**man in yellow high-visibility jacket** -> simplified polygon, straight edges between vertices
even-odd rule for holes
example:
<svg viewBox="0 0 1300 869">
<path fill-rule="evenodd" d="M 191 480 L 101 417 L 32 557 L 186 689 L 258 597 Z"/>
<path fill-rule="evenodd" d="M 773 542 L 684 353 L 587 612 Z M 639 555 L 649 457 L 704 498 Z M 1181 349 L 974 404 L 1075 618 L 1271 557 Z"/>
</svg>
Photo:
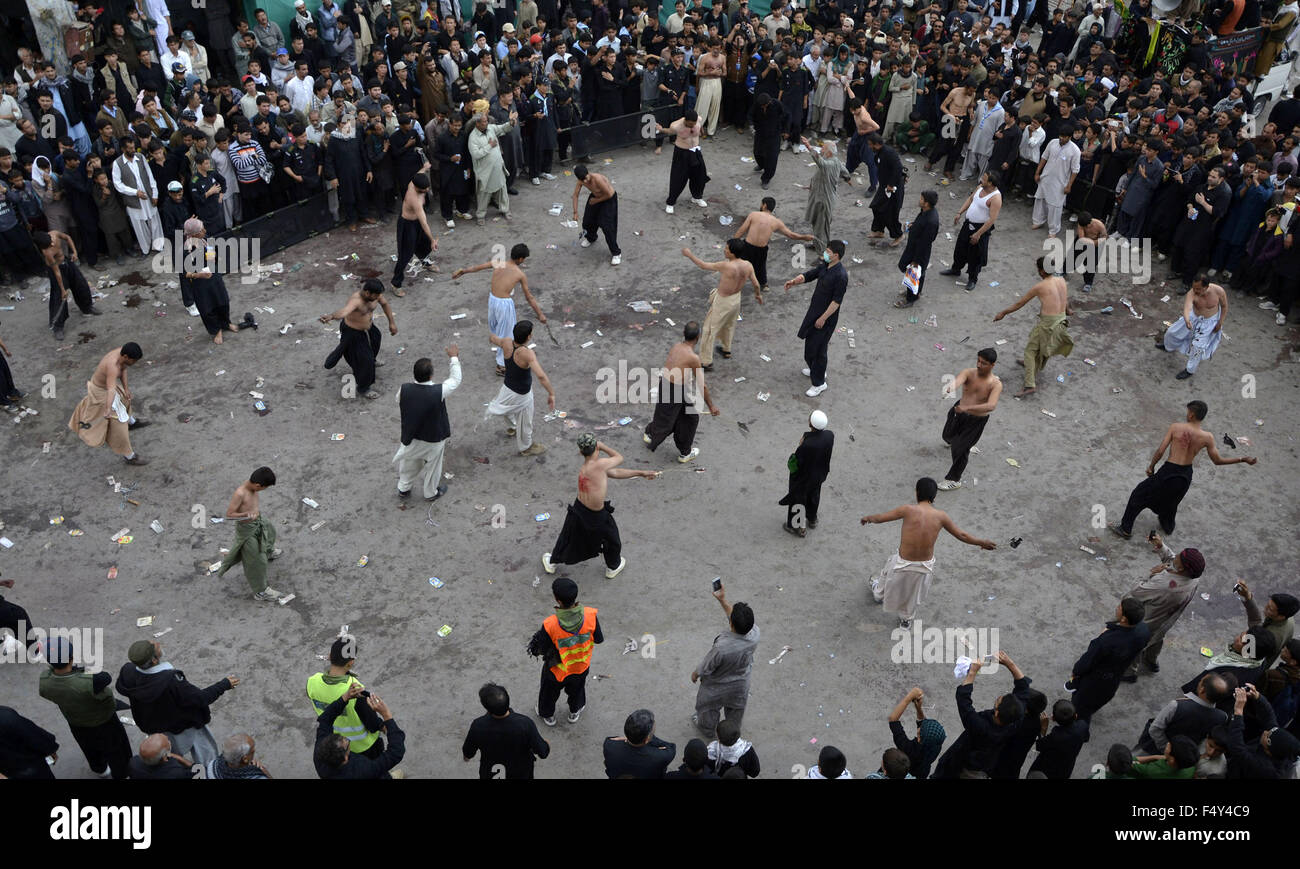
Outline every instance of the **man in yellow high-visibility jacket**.
<svg viewBox="0 0 1300 869">
<path fill-rule="evenodd" d="M 350 635 L 343 635 L 336 639 L 330 649 L 329 666 L 326 672 L 315 674 L 307 679 L 306 691 L 318 717 L 334 701 L 346 694 L 351 684 L 360 682 L 351 671 L 355 660 L 356 638 Z M 383 721 L 364 699 L 369 694 L 365 692 L 361 703 L 351 699 L 346 705 L 344 713 L 335 719 L 334 732 L 348 739 L 351 752 L 375 759 L 382 755 L 385 747 L 380 733 L 384 726 Z"/>
<path fill-rule="evenodd" d="M 536 657 L 542 657 L 544 664 L 537 708 L 537 714 L 547 726 L 555 726 L 554 709 L 562 691 L 566 693 L 570 711 L 568 721 L 576 724 L 585 705 L 585 684 L 594 644 L 603 643 L 603 637 L 597 618 L 597 609 L 577 604 L 578 585 L 569 577 L 559 577 L 551 585 L 556 602 L 555 613 L 548 617 L 529 643 L 529 653 Z"/>
</svg>

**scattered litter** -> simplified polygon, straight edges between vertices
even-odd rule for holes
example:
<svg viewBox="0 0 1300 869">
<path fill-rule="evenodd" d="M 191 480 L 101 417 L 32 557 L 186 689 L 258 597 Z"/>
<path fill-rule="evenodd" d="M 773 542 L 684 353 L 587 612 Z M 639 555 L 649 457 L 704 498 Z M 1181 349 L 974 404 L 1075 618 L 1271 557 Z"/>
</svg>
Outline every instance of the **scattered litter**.
<svg viewBox="0 0 1300 869">
<path fill-rule="evenodd" d="M 317 501 L 308 497 L 301 498 L 303 504 L 313 509 L 318 509 L 320 505 Z"/>
<path fill-rule="evenodd" d="M 225 521 L 225 517 L 214 517 L 209 518 L 210 523 L 215 525 L 216 524 L 220 524 Z"/>
<path fill-rule="evenodd" d="M 153 634 L 153 637 L 156 639 L 161 637 L 173 631 L 173 628 L 169 626 L 160 631 Z"/>
<path fill-rule="evenodd" d="M 760 354 L 759 357 L 762 361 L 767 362 L 772 362 L 771 357 L 766 354 Z"/>
<path fill-rule="evenodd" d="M 733 222 L 733 217 L 730 215 L 719 215 L 719 223 L 724 226 L 730 226 Z M 737 185 L 737 189 L 741 189 L 739 185 Z"/>
<path fill-rule="evenodd" d="M 1166 295 L 1162 296 L 1160 300 L 1162 303 L 1166 303 L 1170 301 L 1170 296 L 1166 294 Z"/>
<path fill-rule="evenodd" d="M 356 561 L 356 566 L 361 567 L 365 567 L 369 562 L 368 555 L 363 555 Z"/>
<path fill-rule="evenodd" d="M 560 203 L 553 203 L 548 212 L 552 216 L 560 216 L 563 212 L 563 205 Z"/>
<path fill-rule="evenodd" d="M 738 377 L 734 378 L 733 382 L 738 383 L 745 382 L 747 378 L 743 376 Z"/>
<path fill-rule="evenodd" d="M 53 517 L 49 519 L 49 525 L 61 525 L 65 521 L 65 517 L 61 515 Z"/>
<path fill-rule="evenodd" d="M 452 630 L 450 625 L 445 624 L 439 628 L 437 632 L 438 636 L 445 638 L 451 634 Z"/>
<path fill-rule="evenodd" d="M 1210 594 L 1203 592 L 1200 595 L 1201 599 L 1208 602 L 1210 599 Z"/>
<path fill-rule="evenodd" d="M 221 370 L 216 371 L 214 376 L 221 376 L 225 374 L 226 374 L 226 370 L 223 369 Z"/>
<path fill-rule="evenodd" d="M 1213 651 L 1208 647 L 1202 646 L 1199 651 L 1202 656 L 1209 658 L 1213 658 Z"/>
<path fill-rule="evenodd" d="M 1244 446 L 1249 447 L 1252 445 L 1250 439 L 1244 436 L 1238 436 L 1237 439 L 1238 443 Z"/>
<path fill-rule="evenodd" d="M 577 220 L 567 220 L 561 222 L 561 226 L 568 228 L 579 228 L 580 224 Z"/>
<path fill-rule="evenodd" d="M 1123 392 L 1123 389 L 1118 387 L 1112 387 L 1111 391 L 1113 395 L 1114 394 L 1117 394 Z"/>
<path fill-rule="evenodd" d="M 1086 357 L 1083 361 L 1088 365 L 1094 368 L 1097 364 L 1095 360 Z"/>
<path fill-rule="evenodd" d="M 51 451 L 51 442 L 44 442 L 42 448 L 42 454 L 49 454 Z"/>
<path fill-rule="evenodd" d="M 138 628 L 152 625 L 154 621 L 154 616 L 145 616 L 137 619 L 136 623 Z"/>
<path fill-rule="evenodd" d="M 542 522 L 547 520 L 551 517 L 549 512 L 543 512 L 545 513 L 536 514 L 534 518 L 536 522 Z"/>
<path fill-rule="evenodd" d="M 164 531 L 164 527 L 159 520 L 155 519 L 150 523 L 150 527 L 154 532 L 156 534 L 162 534 Z"/>
<path fill-rule="evenodd" d="M 1223 436 L 1223 443 L 1232 449 L 1236 449 L 1237 444 L 1226 432 Z M 50 524 L 54 524 L 54 520 L 52 519 Z"/>
<path fill-rule="evenodd" d="M 464 313 L 459 313 L 457 314 L 450 315 L 450 319 L 454 321 L 466 318 L 468 314 Z"/>
<path fill-rule="evenodd" d="M 1256 419 L 1254 423 L 1257 426 L 1261 426 L 1265 423 L 1263 419 Z"/>
<path fill-rule="evenodd" d="M 1016 459 L 1012 458 L 1007 458 L 1006 463 L 1016 468 L 1020 468 L 1020 463 Z"/>
<path fill-rule="evenodd" d="M 326 524 L 327 524 L 326 520 L 322 520 L 311 525 L 309 529 L 312 533 L 318 530 Z"/>
<path fill-rule="evenodd" d="M 770 397 L 770 392 L 759 392 L 756 396 L 757 400 L 763 402 L 767 402 Z"/>
<path fill-rule="evenodd" d="M 1109 314 L 1113 313 L 1114 307 L 1108 305 L 1099 310 L 1101 314 Z"/>
<path fill-rule="evenodd" d="M 432 587 L 437 588 L 442 588 L 445 584 L 442 580 L 437 577 L 429 577 L 428 582 Z"/>
<path fill-rule="evenodd" d="M 1006 339 L 998 339 L 994 342 L 996 346 L 1000 346 L 1005 345 L 1009 341 Z"/>
<path fill-rule="evenodd" d="M 932 327 L 937 327 L 937 314 L 932 314 L 927 317 L 924 323 L 925 326 Z"/>
<path fill-rule="evenodd" d="M 989 285 L 991 288 L 995 288 L 999 286 L 1000 286 L 1000 282 L 996 281 L 992 281 Z"/>
<path fill-rule="evenodd" d="M 590 340 L 580 345 L 580 349 L 584 349 L 594 345 L 594 341 Z"/>
<path fill-rule="evenodd" d="M 279 330 L 279 334 L 284 335 L 286 334 L 293 328 L 294 324 L 288 323 Z"/>
<path fill-rule="evenodd" d="M 75 537 L 84 536 L 84 530 L 80 529 L 73 528 L 68 531 L 69 536 Z"/>
<path fill-rule="evenodd" d="M 277 603 L 282 606 L 286 605 L 293 600 L 296 599 L 296 594 L 290 593 L 282 597 L 277 600 Z"/>
<path fill-rule="evenodd" d="M 112 580 L 117 579 L 118 571 L 116 566 L 112 566 L 108 571 L 106 577 L 108 580 Z"/>
<path fill-rule="evenodd" d="M 333 441 L 341 441 L 345 439 L 345 434 L 341 433 L 333 433 L 330 438 Z"/>
<path fill-rule="evenodd" d="M 637 642 L 633 637 L 628 637 L 622 654 L 624 655 L 638 651 L 638 646 Z"/>
<path fill-rule="evenodd" d="M 769 664 L 776 665 L 788 652 L 792 651 L 792 647 L 788 645 L 782 647 L 782 649 L 778 655 L 774 658 L 769 660 Z"/>
<path fill-rule="evenodd" d="M 534 581 L 531 584 L 532 587 L 535 588 L 539 587 L 541 581 L 539 575 L 535 575 Z"/>
<path fill-rule="evenodd" d="M 625 426 L 629 424 L 633 421 L 633 417 L 628 416 L 618 419 L 618 425 Z"/>
<path fill-rule="evenodd" d="M 940 343 L 936 343 L 934 346 L 937 350 L 943 351 L 946 349 L 944 345 Z"/>
<path fill-rule="evenodd" d="M 1094 550 L 1089 547 L 1082 545 L 1080 545 L 1079 549 L 1091 555 L 1095 555 L 1096 554 L 1095 550 Z"/>
<path fill-rule="evenodd" d="M 1013 537 L 1009 542 L 1009 546 L 1013 549 L 1017 548 L 1023 542 L 1023 538 L 1019 537 Z"/>
<path fill-rule="evenodd" d="M 915 391 L 915 386 L 911 385 L 907 385 L 906 387 L 905 385 L 905 391 L 910 392 Z"/>
<path fill-rule="evenodd" d="M 1058 383 L 1065 384 L 1065 374 L 1057 375 L 1056 380 Z"/>
<path fill-rule="evenodd" d="M 1042 414 L 1054 419 L 1058 417 L 1056 413 L 1046 410 L 1040 410 Z"/>
<path fill-rule="evenodd" d="M 670 326 L 676 327 L 675 326 L 675 322 L 670 318 L 665 318 L 665 322 Z"/>
</svg>

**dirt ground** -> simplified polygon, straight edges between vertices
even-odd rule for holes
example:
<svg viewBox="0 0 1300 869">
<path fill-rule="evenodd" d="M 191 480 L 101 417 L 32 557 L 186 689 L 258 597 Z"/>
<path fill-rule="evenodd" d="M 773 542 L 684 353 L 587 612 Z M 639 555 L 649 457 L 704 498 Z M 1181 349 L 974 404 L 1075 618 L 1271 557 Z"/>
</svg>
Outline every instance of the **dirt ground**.
<svg viewBox="0 0 1300 869">
<path fill-rule="evenodd" d="M 1250 438 L 1259 465 L 1216 468 L 1202 457 L 1170 544 L 1201 548 L 1209 564 L 1198 595 L 1168 639 L 1160 673 L 1127 687 L 1100 714 L 1074 773 L 1082 777 L 1114 741 L 1135 742 L 1145 720 L 1202 666 L 1201 646 L 1221 648 L 1246 622 L 1230 586 L 1241 577 L 1262 593 L 1297 586 L 1297 498 L 1295 328 L 1276 327 L 1252 298 L 1233 294 L 1222 347 L 1191 381 L 1174 381 L 1180 362 L 1152 348 L 1150 335 L 1178 314 L 1180 297 L 1158 262 L 1150 285 L 1104 275 L 1091 296 L 1075 295 L 1074 355 L 1049 362 L 1037 398 L 1015 402 L 1018 357 L 1035 316 L 1028 308 L 995 325 L 991 317 L 1031 285 L 1043 235 L 1029 231 L 1028 204 L 1012 199 L 1004 208 L 979 287 L 969 295 L 936 272 L 951 260 L 954 214 L 970 184 L 939 187 L 942 232 L 922 303 L 897 312 L 897 250 L 870 248 L 866 188 L 841 185 L 833 233 L 847 238 L 850 284 L 837 335 L 831 344 L 828 392 L 808 400 L 797 331 L 811 288 L 779 289 L 795 272 L 774 242 L 768 304 L 745 297 L 732 360 L 718 360 L 711 381 L 721 416 L 701 421 L 697 462 L 679 466 L 669 445 L 650 455 L 638 438 L 652 407 L 596 403 L 596 373 L 602 366 L 659 366 L 685 320 L 704 317 L 710 280 L 678 252 L 686 245 L 708 260 L 763 195 L 747 156 L 751 140 L 727 130 L 703 145 L 712 175 L 706 210 L 681 200 L 673 217 L 662 211 L 670 153 L 634 148 L 593 160 L 619 190 L 623 265 L 612 268 L 602 240 L 588 250 L 547 209 L 572 197 L 570 174 L 511 198 L 516 221 L 438 231 L 440 272 L 408 281 L 409 296 L 392 300 L 400 334 L 384 336 L 377 402 L 340 397 L 341 374 L 321 367 L 338 334 L 314 319 L 341 306 L 362 275 L 392 276 L 393 225 L 324 234 L 270 258 L 285 269 L 251 287 L 229 281 L 234 318 L 253 310 L 262 327 L 215 348 L 167 282 L 139 260 L 109 271 L 103 318 L 71 317 L 63 344 L 51 340 L 40 285 L 0 315 L 16 381 L 40 415 L 4 423 L 6 476 L 0 569 L 39 626 L 103 628 L 105 667 L 116 676 L 130 642 L 161 632 L 166 656 L 200 686 L 233 672 L 244 681 L 212 707 L 215 734 L 253 733 L 258 755 L 277 777 L 311 777 L 315 721 L 303 687 L 343 624 L 359 638 L 359 677 L 387 700 L 409 737 L 403 769 L 413 777 L 472 777 L 458 750 L 485 680 L 507 685 L 517 711 L 533 715 L 540 666 L 523 648 L 553 604 L 538 557 L 552 545 L 575 492 L 578 433 L 593 428 L 636 468 L 663 468 L 663 478 L 610 483 L 629 567 L 609 582 L 598 559 L 572 568 L 585 604 L 598 607 L 606 642 L 596 650 L 582 722 L 541 729 L 553 747 L 538 776 L 601 776 L 601 737 L 619 734 L 626 714 L 642 705 L 656 712 L 659 735 L 682 746 L 693 735 L 691 672 L 725 624 L 706 584 L 721 574 L 731 599 L 751 602 L 762 632 L 744 727 L 770 776 L 798 776 L 826 743 L 842 748 L 856 777 L 874 770 L 889 741 L 887 713 L 914 683 L 953 741 L 959 733 L 951 663 L 893 663 L 893 619 L 871 602 L 866 583 L 897 547 L 898 525 L 860 527 L 859 517 L 911 501 L 916 478 L 945 474 L 943 377 L 974 363 L 976 350 L 1002 340 L 997 368 L 1008 388 L 966 473 L 967 487 L 938 499 L 962 529 L 1000 542 L 993 553 L 941 539 L 935 584 L 919 615 L 925 627 L 999 629 L 1000 644 L 1054 701 L 1076 658 L 1157 559 L 1139 539 L 1155 521 L 1147 512 L 1128 543 L 1094 526 L 1097 504 L 1115 521 L 1165 430 L 1192 397 L 1209 402 L 1209 430 Z M 486 274 L 449 281 L 451 271 L 522 239 L 533 248 L 527 274 L 561 346 L 537 332 L 537 349 L 568 420 L 535 420 L 545 456 L 523 459 L 482 410 L 498 388 L 487 341 Z M 444 378 L 448 342 L 460 343 L 465 382 L 447 403 L 454 433 L 447 453 L 449 495 L 431 506 L 395 498 L 398 411 L 392 395 L 424 354 Z M 88 449 L 65 426 L 98 357 L 129 339 L 146 352 L 130 376 L 140 415 L 156 423 L 133 439 L 150 466 L 128 469 L 106 448 Z M 222 515 L 233 488 L 263 463 L 279 476 L 261 502 L 286 554 L 271 567 L 271 585 L 298 595 L 285 607 L 252 602 L 240 569 L 219 580 L 205 573 L 233 531 L 202 519 Z M 786 459 L 818 406 L 838 437 L 818 527 L 803 541 L 781 533 Z M 61 739 L 60 778 L 91 775 L 57 710 L 37 696 L 38 665 L 0 667 L 0 695 Z M 784 152 L 771 191 L 781 216 L 802 232 L 809 160 Z M 976 706 L 986 709 L 1011 683 L 1004 671 L 978 678 Z M 918 192 L 938 182 L 912 161 L 903 217 L 914 217 Z M 652 640 L 653 657 L 623 653 L 627 639 Z M 263 392 L 270 414 L 258 415 L 249 391 Z M 658 313 L 633 313 L 633 300 L 655 301 Z M 130 528 L 132 544 L 110 542 L 118 529 Z M 1143 320 L 1119 304 L 1126 294 Z M 55 396 L 39 397 L 51 375 Z"/>
</svg>

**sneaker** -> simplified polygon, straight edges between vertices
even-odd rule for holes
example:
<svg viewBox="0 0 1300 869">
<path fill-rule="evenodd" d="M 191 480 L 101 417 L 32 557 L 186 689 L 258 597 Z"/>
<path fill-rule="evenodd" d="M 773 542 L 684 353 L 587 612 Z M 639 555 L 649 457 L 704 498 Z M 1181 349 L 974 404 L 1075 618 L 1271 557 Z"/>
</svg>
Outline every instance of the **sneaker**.
<svg viewBox="0 0 1300 869">
<path fill-rule="evenodd" d="M 195 317 L 200 316 L 200 313 L 195 305 L 192 304 L 187 307 L 187 310 L 190 316 Z"/>
<path fill-rule="evenodd" d="M 379 392 L 372 389 L 364 393 L 364 397 L 369 400 L 375 400 L 381 397 Z"/>
<path fill-rule="evenodd" d="M 448 228 L 455 228 L 455 219 L 448 219 L 444 225 Z"/>
<path fill-rule="evenodd" d="M 683 464 L 694 460 L 699 455 L 700 451 L 698 447 L 692 447 L 691 451 L 687 454 L 679 456 L 678 461 Z"/>
<path fill-rule="evenodd" d="M 1260 309 L 1268 311 L 1274 311 L 1278 310 L 1278 305 L 1274 302 L 1270 300 L 1266 300 L 1258 305 Z"/>
<path fill-rule="evenodd" d="M 1133 533 L 1123 531 L 1117 523 L 1112 523 L 1108 525 L 1109 530 L 1114 534 L 1125 539 L 1131 539 Z"/>
<path fill-rule="evenodd" d="M 652 443 L 652 440 L 648 434 L 643 433 L 642 436 L 643 443 L 648 445 Z"/>
<path fill-rule="evenodd" d="M 816 397 L 823 393 L 827 388 L 827 384 L 825 382 L 820 386 L 811 386 L 804 394 L 809 397 Z"/>
<path fill-rule="evenodd" d="M 1275 321 L 1277 325 L 1281 326 L 1285 326 L 1287 323 L 1287 315 L 1278 312 L 1275 316 Z"/>
<path fill-rule="evenodd" d="M 533 456 L 540 455 L 546 452 L 547 448 L 539 443 L 535 442 L 526 449 L 519 453 L 520 456 Z"/>
<path fill-rule="evenodd" d="M 138 418 L 128 424 L 129 430 L 138 430 L 149 426 L 152 424 L 150 420 Z"/>
<path fill-rule="evenodd" d="M 534 186 L 540 186 L 541 182 L 542 181 L 538 178 L 533 178 L 532 177 L 531 182 Z"/>
<path fill-rule="evenodd" d="M 802 374 L 805 376 L 810 376 L 810 368 L 806 367 L 802 369 Z"/>
<path fill-rule="evenodd" d="M 606 579 L 614 579 L 623 571 L 627 564 L 627 560 L 625 557 L 621 557 L 618 567 L 611 570 L 607 568 L 605 572 Z"/>
<path fill-rule="evenodd" d="M 459 213 L 457 216 L 461 219 L 466 221 L 474 219 L 472 214 L 468 213 Z"/>
<path fill-rule="evenodd" d="M 445 483 L 437 486 L 435 495 L 431 498 L 425 498 L 426 502 L 436 501 L 448 492 L 448 487 Z"/>
<path fill-rule="evenodd" d="M 802 528 L 793 528 L 788 522 L 782 524 L 783 530 L 784 530 L 791 534 L 802 538 L 806 536 L 806 529 Z"/>
<path fill-rule="evenodd" d="M 275 601 L 284 595 L 284 593 L 268 586 L 263 591 L 253 595 L 255 600 L 266 602 Z"/>
<path fill-rule="evenodd" d="M 1232 277 L 1232 272 L 1226 270 L 1221 273 L 1220 277 L 1222 281 L 1226 283 L 1231 281 Z"/>
<path fill-rule="evenodd" d="M 410 490 L 404 491 L 399 489 L 397 492 L 398 497 L 402 499 L 409 498 L 410 494 Z"/>
<path fill-rule="evenodd" d="M 84 313 L 88 315 L 99 316 L 104 312 L 92 304 Z"/>
<path fill-rule="evenodd" d="M 620 265 L 622 261 L 621 255 L 614 255 L 611 259 L 611 265 L 616 266 Z"/>
<path fill-rule="evenodd" d="M 272 552 L 268 557 L 268 561 L 273 561 L 277 559 L 282 556 L 283 550 L 279 548 L 275 548 Z"/>
<path fill-rule="evenodd" d="M 149 460 L 139 457 L 138 454 L 131 458 L 124 459 L 124 464 L 135 466 L 143 466 L 149 464 Z"/>
<path fill-rule="evenodd" d="M 1082 290 L 1083 293 L 1088 294 L 1093 291 L 1093 285 L 1087 283 L 1083 285 Z"/>
<path fill-rule="evenodd" d="M 585 236 L 581 238 L 580 245 L 583 249 L 591 246 L 591 241 Z"/>
<path fill-rule="evenodd" d="M 585 705 L 576 711 L 570 712 L 567 718 L 568 722 L 571 724 L 577 723 L 579 721 L 581 714 L 585 708 Z"/>
<path fill-rule="evenodd" d="M 550 574 L 554 574 L 557 568 L 550 560 L 551 552 L 543 553 L 542 560 L 544 571 Z"/>
<path fill-rule="evenodd" d="M 959 489 L 962 485 L 960 481 L 949 480 L 945 479 L 938 484 L 938 489 L 942 491 L 949 491 Z"/>
<path fill-rule="evenodd" d="M 1161 262 L 1165 262 L 1168 258 L 1166 254 L 1162 253 L 1157 253 L 1157 259 Z"/>
<path fill-rule="evenodd" d="M 695 205 L 702 208 L 708 208 L 708 202 L 703 199 L 692 198 L 691 202 Z"/>
<path fill-rule="evenodd" d="M 1193 373 L 1185 369 L 1176 374 L 1176 380 L 1183 380 L 1191 378 L 1193 375 Z"/>
<path fill-rule="evenodd" d="M 674 214 L 674 205 L 665 205 L 665 212 L 668 214 Z"/>
<path fill-rule="evenodd" d="M 538 707 L 537 712 L 538 717 L 548 726 L 552 727 L 556 726 L 556 722 L 554 717 L 546 717 L 541 715 L 539 708 Z"/>
<path fill-rule="evenodd" d="M 899 628 L 906 630 L 910 628 L 911 624 L 911 620 L 899 617 Z"/>
<path fill-rule="evenodd" d="M 981 453 L 980 447 L 974 446 L 970 450 L 970 454 L 977 455 Z"/>
<path fill-rule="evenodd" d="M 957 276 L 961 274 L 961 271 L 958 269 L 950 267 L 939 272 L 938 274 L 944 276 Z"/>
<path fill-rule="evenodd" d="M 1206 274 L 1210 277 L 1215 277 L 1219 271 L 1214 268 L 1209 268 Z"/>
<path fill-rule="evenodd" d="M 547 172 L 542 172 L 541 177 L 547 180 L 556 180 L 556 176 L 554 174 Z"/>
</svg>

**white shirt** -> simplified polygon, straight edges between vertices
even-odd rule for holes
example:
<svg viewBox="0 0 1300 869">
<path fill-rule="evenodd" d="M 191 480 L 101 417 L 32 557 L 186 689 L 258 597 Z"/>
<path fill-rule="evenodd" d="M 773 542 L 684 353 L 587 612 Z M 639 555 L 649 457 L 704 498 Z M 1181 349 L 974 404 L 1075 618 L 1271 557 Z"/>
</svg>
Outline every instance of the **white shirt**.
<svg viewBox="0 0 1300 869">
<path fill-rule="evenodd" d="M 291 105 L 295 111 L 303 112 L 304 118 L 310 109 L 312 97 L 314 93 L 314 80 L 312 76 L 308 75 L 300 79 L 296 74 L 285 81 L 283 88 L 283 94 L 289 98 Z"/>
<path fill-rule="evenodd" d="M 138 151 L 131 163 L 137 177 L 148 198 L 140 201 L 141 207 L 148 211 L 153 208 L 151 200 L 157 197 L 156 185 L 147 162 Z M 124 155 L 113 161 L 112 172 L 113 187 L 123 196 L 137 200 L 137 188 L 127 185 L 122 170 L 123 162 L 128 159 Z"/>
<path fill-rule="evenodd" d="M 450 376 L 441 383 L 443 401 L 460 385 L 462 377 L 461 364 L 458 357 L 451 357 L 449 361 Z M 432 386 L 434 381 L 417 381 L 417 385 Z M 401 394 L 400 387 L 394 399 L 400 403 Z"/>
<path fill-rule="evenodd" d="M 164 71 L 165 75 L 169 81 L 172 75 L 172 63 L 177 62 L 184 63 L 186 74 L 193 74 L 193 62 L 188 52 L 182 46 L 175 55 L 169 51 L 164 51 L 160 57 L 160 64 Z"/>
</svg>

